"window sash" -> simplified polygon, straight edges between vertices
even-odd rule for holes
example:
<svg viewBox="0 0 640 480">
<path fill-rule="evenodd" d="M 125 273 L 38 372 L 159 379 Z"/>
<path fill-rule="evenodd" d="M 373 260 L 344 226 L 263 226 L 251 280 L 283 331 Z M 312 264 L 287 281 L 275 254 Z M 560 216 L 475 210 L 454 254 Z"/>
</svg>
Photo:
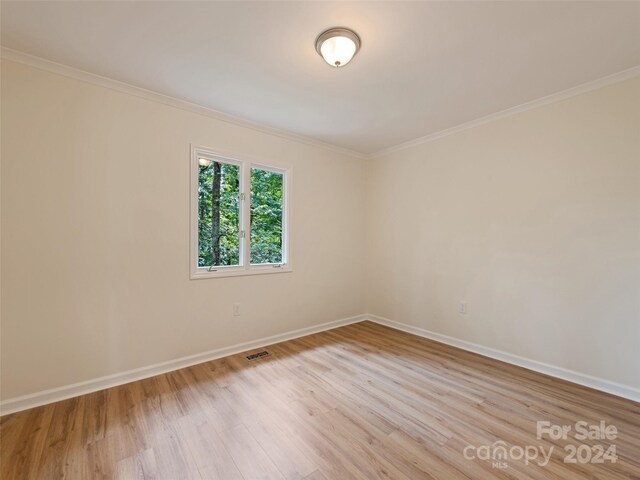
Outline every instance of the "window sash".
<svg viewBox="0 0 640 480">
<path fill-rule="evenodd" d="M 249 260 L 252 266 L 265 265 L 281 265 L 286 264 L 284 239 L 286 234 L 285 229 L 285 224 L 284 219 L 286 214 L 285 209 L 285 172 L 277 168 L 259 165 L 252 163 L 250 166 L 250 179 L 249 186 L 250 190 L 249 205 L 250 216 L 249 217 L 249 229 L 247 234 L 249 241 Z M 281 180 L 281 188 L 282 190 L 280 204 L 280 248 L 279 252 L 280 262 L 254 262 L 252 252 L 253 247 L 256 243 L 257 235 L 254 239 L 254 228 L 258 229 L 255 222 L 253 207 L 253 198 L 254 186 L 252 183 L 255 171 L 259 171 L 279 175 Z"/>
<path fill-rule="evenodd" d="M 242 203 L 243 170 L 242 163 L 232 159 L 223 158 L 203 152 L 199 152 L 196 159 L 198 171 L 196 180 L 197 184 L 198 194 L 197 216 L 198 216 L 197 246 L 198 248 L 196 262 L 199 266 L 200 250 L 200 237 L 199 233 L 200 221 L 199 214 L 200 210 L 199 197 L 200 186 L 199 181 L 199 176 L 200 168 L 199 161 L 203 158 L 212 162 L 218 163 L 222 165 L 230 165 L 238 168 L 238 222 L 236 226 L 238 238 L 238 265 L 209 265 L 197 268 L 205 268 L 209 271 L 214 271 L 223 268 L 227 269 L 241 266 L 243 261 L 243 250 L 245 247 L 245 243 L 242 232 L 244 222 L 243 215 L 244 215 Z"/>
</svg>

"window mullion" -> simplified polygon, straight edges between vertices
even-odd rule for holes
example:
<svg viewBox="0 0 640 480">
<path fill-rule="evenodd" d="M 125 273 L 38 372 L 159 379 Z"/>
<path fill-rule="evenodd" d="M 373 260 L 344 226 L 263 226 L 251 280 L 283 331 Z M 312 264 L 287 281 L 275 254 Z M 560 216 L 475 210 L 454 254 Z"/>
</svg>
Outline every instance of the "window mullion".
<svg viewBox="0 0 640 480">
<path fill-rule="evenodd" d="M 242 167 L 242 189 L 243 197 L 242 208 L 241 229 L 243 233 L 241 241 L 243 246 L 242 257 L 243 266 L 246 271 L 250 268 L 250 203 L 251 199 L 250 194 L 250 162 L 243 162 Z"/>
</svg>

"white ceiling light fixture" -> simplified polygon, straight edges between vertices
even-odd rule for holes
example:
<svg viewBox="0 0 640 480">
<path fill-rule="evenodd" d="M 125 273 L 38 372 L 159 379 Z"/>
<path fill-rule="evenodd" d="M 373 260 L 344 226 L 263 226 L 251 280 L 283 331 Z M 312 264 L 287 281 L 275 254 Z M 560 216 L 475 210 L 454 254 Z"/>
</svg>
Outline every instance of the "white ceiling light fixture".
<svg viewBox="0 0 640 480">
<path fill-rule="evenodd" d="M 352 30 L 345 28 L 332 28 L 325 31 L 319 35 L 316 41 L 316 50 L 324 59 L 327 63 L 333 67 L 339 68 L 344 66 L 353 58 L 360 48 L 361 43 L 358 35 Z"/>
</svg>

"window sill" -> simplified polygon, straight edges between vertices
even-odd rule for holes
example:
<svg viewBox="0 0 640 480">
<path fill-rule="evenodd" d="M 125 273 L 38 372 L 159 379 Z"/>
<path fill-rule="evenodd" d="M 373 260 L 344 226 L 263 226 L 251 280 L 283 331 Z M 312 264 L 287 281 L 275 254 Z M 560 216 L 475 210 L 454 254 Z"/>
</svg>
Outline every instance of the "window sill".
<svg viewBox="0 0 640 480">
<path fill-rule="evenodd" d="M 271 265 L 266 265 L 264 266 L 255 266 L 249 269 L 239 268 L 226 268 L 211 272 L 204 268 L 199 268 L 191 272 L 190 279 L 192 280 L 212 278 L 217 278 L 241 276 L 262 275 L 285 273 L 289 273 L 294 270 L 289 266 L 279 267 L 274 267 Z"/>
</svg>

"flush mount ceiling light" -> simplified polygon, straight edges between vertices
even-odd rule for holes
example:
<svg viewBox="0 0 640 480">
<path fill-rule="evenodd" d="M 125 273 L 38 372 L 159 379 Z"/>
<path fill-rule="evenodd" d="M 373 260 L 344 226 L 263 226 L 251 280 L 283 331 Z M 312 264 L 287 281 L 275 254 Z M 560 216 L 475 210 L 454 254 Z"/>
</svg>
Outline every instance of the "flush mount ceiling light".
<svg viewBox="0 0 640 480">
<path fill-rule="evenodd" d="M 316 41 L 316 50 L 324 59 L 330 65 L 338 68 L 344 66 L 353 58 L 360 48 L 360 39 L 356 33 L 346 28 L 332 28 L 320 34 Z"/>
</svg>

